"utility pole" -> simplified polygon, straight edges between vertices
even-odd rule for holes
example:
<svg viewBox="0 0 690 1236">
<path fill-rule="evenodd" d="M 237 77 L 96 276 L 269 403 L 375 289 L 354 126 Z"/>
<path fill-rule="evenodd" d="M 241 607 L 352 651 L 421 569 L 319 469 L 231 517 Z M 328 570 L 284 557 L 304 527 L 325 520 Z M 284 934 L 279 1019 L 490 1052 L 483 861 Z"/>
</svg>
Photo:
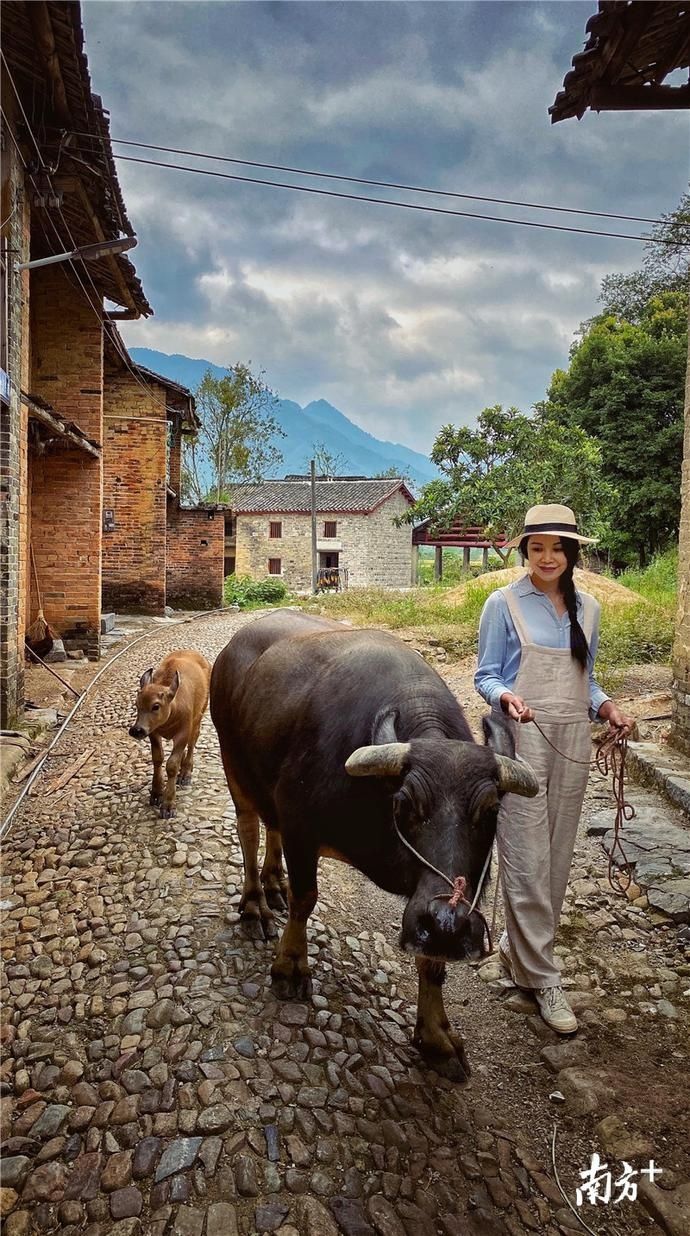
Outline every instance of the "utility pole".
<svg viewBox="0 0 690 1236">
<path fill-rule="evenodd" d="M 313 458 L 310 462 L 311 488 L 311 541 L 312 563 L 312 593 L 315 595 L 317 591 L 317 531 L 316 508 L 316 485 L 315 462 Z"/>
</svg>

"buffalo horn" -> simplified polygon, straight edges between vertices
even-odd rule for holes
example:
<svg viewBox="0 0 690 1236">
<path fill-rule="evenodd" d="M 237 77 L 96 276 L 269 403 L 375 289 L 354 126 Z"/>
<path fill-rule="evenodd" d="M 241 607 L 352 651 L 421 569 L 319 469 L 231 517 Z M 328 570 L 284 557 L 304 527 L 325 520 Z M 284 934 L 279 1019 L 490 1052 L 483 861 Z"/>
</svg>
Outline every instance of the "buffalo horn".
<svg viewBox="0 0 690 1236">
<path fill-rule="evenodd" d="M 502 755 L 494 755 L 499 771 L 499 787 L 501 791 L 514 793 L 528 797 L 535 797 L 539 791 L 539 784 L 536 776 L 530 765 L 522 760 L 518 761 Z"/>
<path fill-rule="evenodd" d="M 377 745 L 364 746 L 355 750 L 346 761 L 345 768 L 348 774 L 355 777 L 376 776 L 397 776 L 401 774 L 410 749 L 410 743 L 393 742 Z"/>
</svg>

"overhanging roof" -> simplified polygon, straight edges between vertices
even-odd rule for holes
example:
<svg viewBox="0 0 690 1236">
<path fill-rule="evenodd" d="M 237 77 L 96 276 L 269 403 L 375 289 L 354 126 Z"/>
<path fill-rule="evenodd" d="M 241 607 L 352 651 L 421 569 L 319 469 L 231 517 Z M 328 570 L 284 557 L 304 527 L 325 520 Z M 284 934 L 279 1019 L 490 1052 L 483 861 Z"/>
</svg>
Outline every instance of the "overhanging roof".
<svg viewBox="0 0 690 1236">
<path fill-rule="evenodd" d="M 43 167 L 31 172 L 37 191 L 47 198 L 51 187 L 64 193 L 61 211 L 49 205 L 33 205 L 32 257 L 39 257 L 102 240 L 133 234 L 118 179 L 109 132 L 109 120 L 100 98 L 92 93 L 81 18 L 81 5 L 73 0 L 13 0 L 2 5 L 2 39 L 4 55 L 28 122 L 28 128 L 18 107 L 14 113 L 14 126 L 27 161 L 36 160 L 35 138 L 39 145 Z M 88 271 L 99 293 L 134 314 L 147 316 L 153 313 L 132 263 L 125 254 L 113 255 L 88 264 Z M 12 87 L 8 85 L 8 101 L 15 99 Z"/>
<path fill-rule="evenodd" d="M 571 70 L 566 74 L 563 86 L 549 110 L 553 123 L 574 116 L 581 118 L 586 110 L 654 110 L 690 107 L 690 84 L 672 86 L 663 84 L 669 73 L 690 66 L 690 3 L 677 0 L 599 0 L 598 12 L 589 18 L 586 27 L 588 37 L 583 51 L 573 55 Z"/>
</svg>

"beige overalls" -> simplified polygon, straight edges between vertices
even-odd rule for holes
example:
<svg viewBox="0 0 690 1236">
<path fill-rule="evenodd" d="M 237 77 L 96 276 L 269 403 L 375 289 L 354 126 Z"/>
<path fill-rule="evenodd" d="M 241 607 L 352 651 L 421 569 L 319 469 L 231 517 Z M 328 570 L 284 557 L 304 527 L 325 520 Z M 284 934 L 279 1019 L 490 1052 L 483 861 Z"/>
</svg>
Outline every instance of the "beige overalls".
<svg viewBox="0 0 690 1236">
<path fill-rule="evenodd" d="M 515 590 L 508 587 L 502 591 L 521 644 L 521 662 L 513 690 L 535 713 L 536 719 L 554 745 L 579 763 L 574 763 L 553 751 L 533 723 L 514 723 L 517 752 L 533 767 L 541 787 L 534 799 L 508 793 L 503 799 L 498 817 L 497 838 L 506 923 L 500 947 L 509 954 L 516 984 L 531 989 L 560 985 L 562 979 L 553 959 L 554 939 L 565 893 L 585 790 L 591 753 L 589 676 L 572 656 L 570 648 L 556 649 L 531 643 Z M 591 641 L 597 605 L 591 596 L 581 593 L 584 608 L 583 627 L 587 642 Z"/>
</svg>

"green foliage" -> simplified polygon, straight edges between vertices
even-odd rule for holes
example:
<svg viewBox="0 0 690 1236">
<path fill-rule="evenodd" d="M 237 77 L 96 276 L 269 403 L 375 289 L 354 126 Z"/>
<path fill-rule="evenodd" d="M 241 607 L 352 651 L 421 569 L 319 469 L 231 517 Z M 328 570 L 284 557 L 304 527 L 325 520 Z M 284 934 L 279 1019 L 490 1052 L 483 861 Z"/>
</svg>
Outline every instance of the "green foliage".
<svg viewBox="0 0 690 1236">
<path fill-rule="evenodd" d="M 603 541 L 620 564 L 637 559 L 643 566 L 649 555 L 673 541 L 677 535 L 680 513 L 680 481 L 683 447 L 683 407 L 687 341 L 687 297 L 682 292 L 664 292 L 649 299 L 635 324 L 614 315 L 603 315 L 588 324 L 581 340 L 572 347 L 568 370 L 554 373 L 548 395 L 540 410 L 560 425 L 579 428 L 599 444 L 604 478 L 617 493 L 615 518 Z"/>
<path fill-rule="evenodd" d="M 600 297 L 604 315 L 615 315 L 633 323 L 640 321 L 650 300 L 663 292 L 674 291 L 687 296 L 688 279 L 690 274 L 690 194 L 685 193 L 675 211 L 662 215 L 662 221 L 653 228 L 646 249 L 646 254 L 642 268 L 630 274 L 611 274 L 604 278 Z"/>
<path fill-rule="evenodd" d="M 284 582 L 280 578 L 270 577 L 257 580 L 247 576 L 228 575 L 225 580 L 224 591 L 224 600 L 227 605 L 236 604 L 243 608 L 250 608 L 262 605 L 276 604 L 284 600 L 288 594 L 288 590 Z"/>
<path fill-rule="evenodd" d="M 286 435 L 272 413 L 277 398 L 264 381 L 262 373 L 256 376 L 246 364 L 239 362 L 219 379 L 207 370 L 196 393 L 197 413 L 202 424 L 197 437 L 185 442 L 182 473 L 182 493 L 185 500 L 193 501 L 226 502 L 230 500 L 230 486 L 236 481 L 258 481 L 275 470 L 282 460 L 282 454 L 274 443 L 274 438 Z M 209 474 L 212 483 L 208 489 Z"/>
<path fill-rule="evenodd" d="M 471 562 L 469 572 L 464 569 L 462 549 L 448 547 L 443 550 L 443 576 L 438 586 L 443 588 L 454 587 L 466 582 L 471 578 L 476 577 L 485 573 L 481 551 L 471 551 Z M 436 585 L 434 578 L 434 561 L 435 557 L 433 548 L 426 548 L 422 546 L 419 553 L 418 568 L 418 584 L 423 587 Z M 497 554 L 490 550 L 486 571 L 505 569 L 506 562 Z M 516 565 L 513 557 L 508 565 Z"/>
<path fill-rule="evenodd" d="M 432 448 L 431 458 L 445 476 L 425 486 L 418 501 L 403 518 L 406 523 L 430 517 L 433 530 L 447 527 L 455 520 L 482 527 L 489 538 L 520 529 L 526 508 L 538 502 L 565 501 L 577 511 L 580 524 L 594 536 L 605 532 L 615 493 L 602 477 L 600 448 L 582 428 L 555 421 L 543 408 L 532 418 L 513 407 L 506 409 L 499 404 L 481 411 L 476 428 L 443 426 Z"/>
<path fill-rule="evenodd" d="M 664 552 L 656 555 L 645 569 L 630 569 L 617 576 L 617 582 L 634 591 L 653 603 L 670 608 L 674 614 L 677 604 L 678 580 L 678 546 L 673 546 Z"/>
</svg>

